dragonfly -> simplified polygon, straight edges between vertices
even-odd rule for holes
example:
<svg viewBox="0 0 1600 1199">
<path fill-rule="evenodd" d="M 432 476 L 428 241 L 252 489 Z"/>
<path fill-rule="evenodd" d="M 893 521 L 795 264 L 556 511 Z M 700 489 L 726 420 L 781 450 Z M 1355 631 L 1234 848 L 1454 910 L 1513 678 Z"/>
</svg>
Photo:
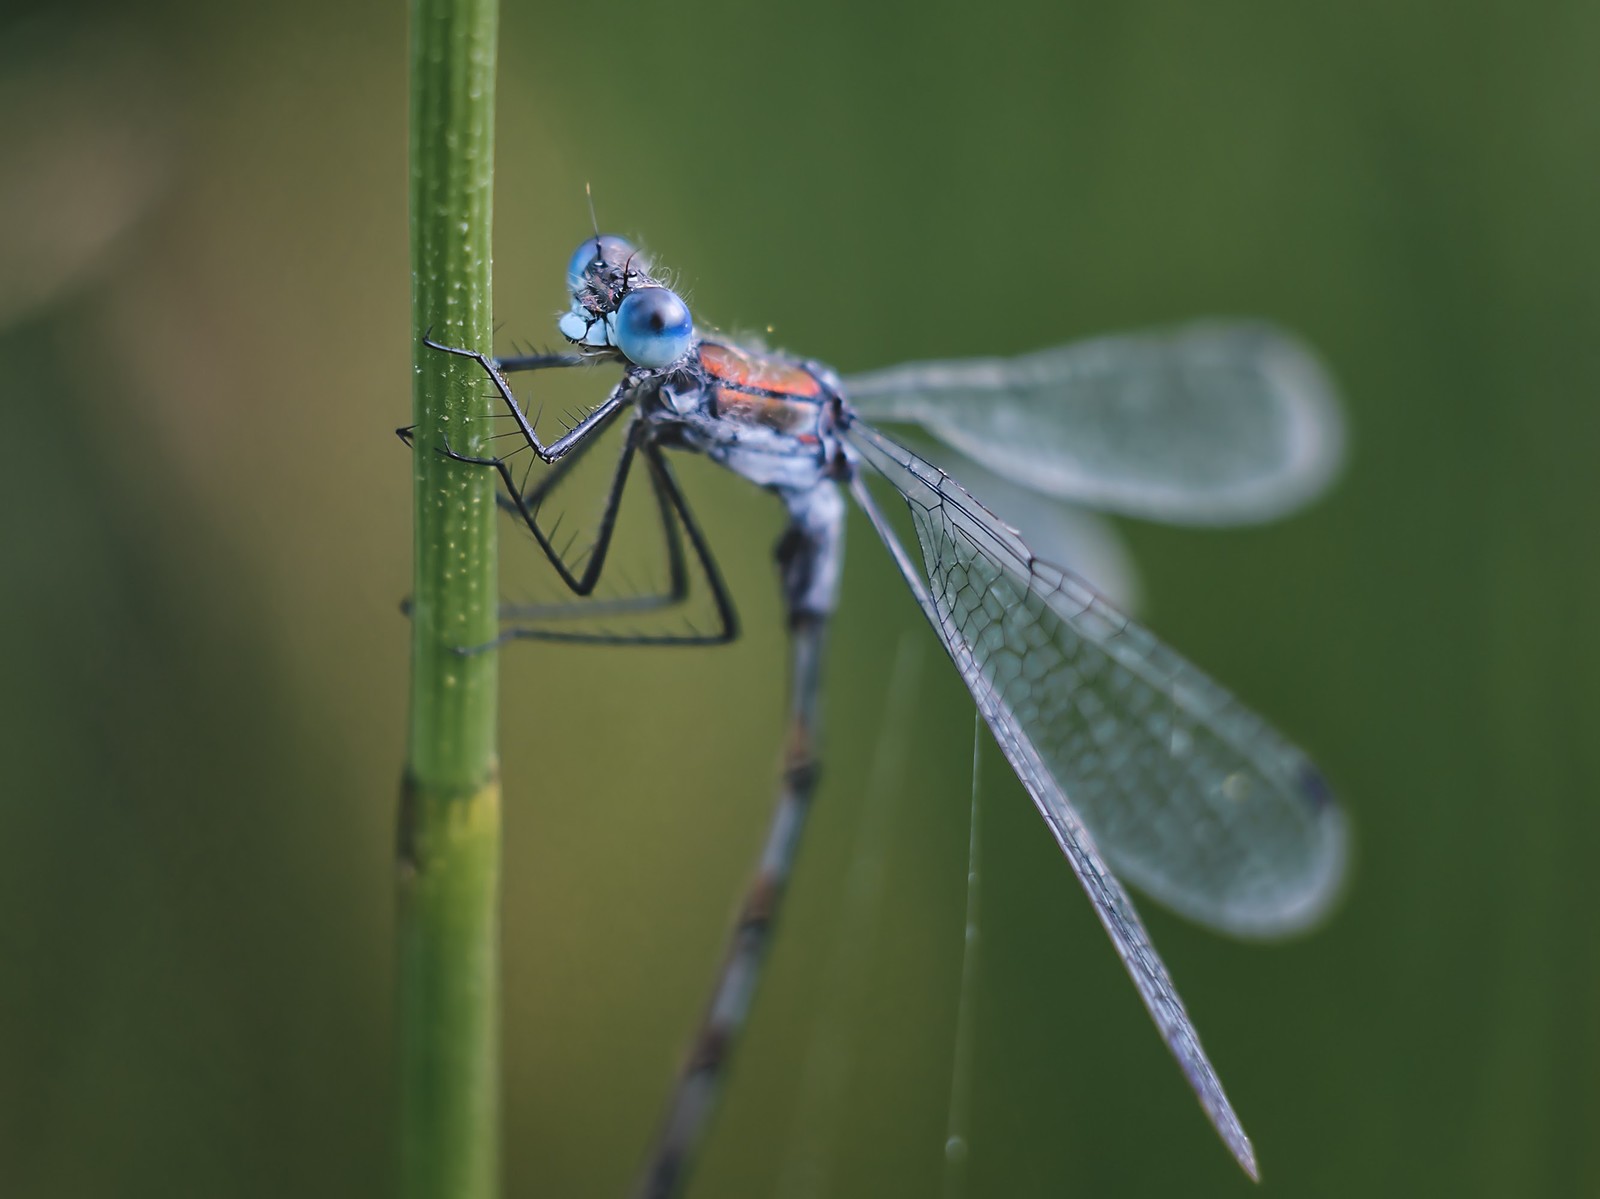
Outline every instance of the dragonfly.
<svg viewBox="0 0 1600 1199">
<path fill-rule="evenodd" d="M 1313 358 L 1267 324 L 1235 321 L 1085 341 L 1018 357 L 908 364 L 844 379 L 823 363 L 700 332 L 685 301 L 633 242 L 597 231 L 572 254 L 560 330 L 572 351 L 499 357 L 422 338 L 431 350 L 475 360 L 502 402 L 519 450 L 551 468 L 531 486 L 507 456 L 438 452 L 500 475 L 499 507 L 527 530 L 575 601 L 559 607 L 502 604 L 502 633 L 487 649 L 518 640 L 660 645 L 722 645 L 739 635 L 736 608 L 667 453 L 700 454 L 778 498 L 787 517 L 776 554 L 790 647 L 787 734 L 774 811 L 763 850 L 636 1193 L 658 1199 L 675 1194 L 705 1134 L 733 1047 L 746 1021 L 818 780 L 819 695 L 825 633 L 838 604 L 848 497 L 866 516 L 969 691 L 979 713 L 1071 866 L 1164 1041 L 1222 1141 L 1251 1178 L 1259 1177 L 1256 1155 L 1122 881 L 1205 927 L 1242 938 L 1275 938 L 1306 929 L 1325 914 L 1339 890 L 1347 851 L 1344 820 L 1327 783 L 1305 754 L 1070 570 L 1040 558 L 1020 533 L 925 456 L 880 431 L 879 423 L 913 427 L 994 476 L 1005 493 L 1193 524 L 1262 519 L 1309 499 L 1327 480 L 1339 453 L 1338 407 Z M 625 487 L 641 464 L 667 551 L 669 584 L 631 599 L 597 599 Z M 616 426 L 622 440 L 592 544 L 574 557 L 540 521 L 541 506 L 576 462 Z M 620 365 L 622 376 L 603 399 L 548 442 L 513 392 L 510 375 L 602 361 Z M 665 633 L 574 630 L 564 619 L 588 598 L 608 612 L 665 608 L 685 601 L 692 572 L 708 587 L 716 627 Z"/>
</svg>

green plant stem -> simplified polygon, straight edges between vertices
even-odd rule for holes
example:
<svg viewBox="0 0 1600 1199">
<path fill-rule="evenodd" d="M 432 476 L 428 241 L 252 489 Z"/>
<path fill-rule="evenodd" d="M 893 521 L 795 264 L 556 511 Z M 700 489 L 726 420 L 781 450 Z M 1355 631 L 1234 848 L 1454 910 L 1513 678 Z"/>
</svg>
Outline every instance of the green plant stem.
<svg viewBox="0 0 1600 1199">
<path fill-rule="evenodd" d="M 423 331 L 448 344 L 490 350 L 493 110 L 497 14 L 495 0 L 411 0 L 410 258 L 413 274 L 415 557 L 410 740 L 399 818 L 398 1017 L 400 1040 L 400 1187 L 401 1199 L 492 1199 L 498 1192 L 497 946 L 500 807 L 496 757 L 497 673 L 495 654 L 461 655 L 459 648 L 489 643 L 498 631 L 493 473 L 449 460 L 436 451 L 447 442 L 458 453 L 477 454 L 489 409 L 481 375 L 472 363 L 422 347 Z"/>
</svg>

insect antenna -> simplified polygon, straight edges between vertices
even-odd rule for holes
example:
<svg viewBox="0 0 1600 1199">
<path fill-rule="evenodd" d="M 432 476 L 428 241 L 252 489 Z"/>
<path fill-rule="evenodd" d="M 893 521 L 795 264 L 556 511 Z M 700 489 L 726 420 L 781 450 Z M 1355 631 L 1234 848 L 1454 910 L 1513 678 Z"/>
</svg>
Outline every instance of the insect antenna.
<svg viewBox="0 0 1600 1199">
<path fill-rule="evenodd" d="M 591 218 L 591 224 L 594 234 L 598 251 L 599 246 L 600 232 L 590 183 L 586 180 L 585 187 L 586 198 Z"/>
</svg>

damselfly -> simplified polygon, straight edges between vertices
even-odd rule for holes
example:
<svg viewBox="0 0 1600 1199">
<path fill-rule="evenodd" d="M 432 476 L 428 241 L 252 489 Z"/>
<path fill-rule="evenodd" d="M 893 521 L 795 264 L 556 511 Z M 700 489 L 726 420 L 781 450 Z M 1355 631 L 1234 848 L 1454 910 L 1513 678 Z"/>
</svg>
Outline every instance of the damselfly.
<svg viewBox="0 0 1600 1199">
<path fill-rule="evenodd" d="M 733 602 L 663 451 L 698 452 L 778 497 L 788 514 L 777 557 L 792 646 L 789 736 L 774 821 L 696 1041 L 682 1073 L 640 1191 L 669 1195 L 702 1134 L 729 1050 L 744 1021 L 816 781 L 815 735 L 823 630 L 836 608 L 848 491 L 882 541 L 961 675 L 987 725 L 1072 866 L 1165 1041 L 1222 1139 L 1252 1178 L 1256 1157 L 1118 875 L 1199 924 L 1242 937 L 1271 937 L 1306 927 L 1326 909 L 1343 873 L 1344 825 L 1329 790 L 1307 757 L 1072 573 L 1038 559 L 1020 535 L 936 466 L 867 423 L 911 423 L 1025 491 L 1154 518 L 1212 522 L 1266 516 L 1319 488 L 1337 452 L 1337 412 L 1313 362 L 1289 340 L 1259 324 L 1225 324 L 1086 342 L 1012 359 L 907 365 L 843 381 L 823 364 L 698 335 L 688 307 L 627 240 L 596 234 L 574 252 L 567 279 L 571 305 L 559 325 L 577 352 L 499 358 L 426 340 L 433 349 L 475 359 L 494 384 L 525 450 L 553 468 L 529 487 L 509 459 L 440 452 L 497 471 L 505 486 L 499 505 L 527 528 L 565 585 L 580 598 L 596 594 L 631 468 L 642 461 L 668 550 L 670 582 L 659 594 L 599 601 L 607 612 L 660 607 L 684 600 L 693 568 L 709 587 L 717 627 L 674 634 L 576 631 L 564 621 L 581 603 L 548 610 L 508 604 L 501 639 L 700 645 L 731 641 L 738 631 Z M 600 433 L 621 422 L 622 444 L 594 540 L 577 559 L 567 557 L 538 518 L 541 504 Z M 542 441 L 506 377 L 512 373 L 578 365 L 601 358 L 621 364 L 623 375 L 607 396 L 553 442 Z M 868 483 L 887 482 L 906 504 L 917 545 L 909 551 Z"/>
</svg>

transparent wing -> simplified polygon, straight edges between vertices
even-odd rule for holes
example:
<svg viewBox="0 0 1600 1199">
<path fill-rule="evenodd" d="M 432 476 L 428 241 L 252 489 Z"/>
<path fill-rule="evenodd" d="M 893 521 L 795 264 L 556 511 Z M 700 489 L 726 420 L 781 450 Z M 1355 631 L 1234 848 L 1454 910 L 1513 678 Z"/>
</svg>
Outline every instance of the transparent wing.
<svg viewBox="0 0 1600 1199">
<path fill-rule="evenodd" d="M 1045 494 L 1117 512 L 1176 523 L 1223 524 L 1270 520 L 1309 500 L 1326 486 L 1338 467 L 1343 451 L 1343 420 L 1332 388 L 1313 356 L 1292 338 L 1264 323 L 1202 323 L 1172 330 L 1102 337 L 1013 358 L 911 363 L 845 379 L 844 392 L 855 410 L 873 422 L 918 423 L 943 442 L 1006 478 Z"/>
<path fill-rule="evenodd" d="M 1343 825 L 1328 790 L 1306 758 L 1194 669 L 1068 574 L 1035 560 L 1020 538 L 935 467 L 858 421 L 846 434 L 860 456 L 899 489 L 910 510 L 926 569 L 918 571 L 859 477 L 852 487 L 939 634 L 996 739 L 1067 857 L 1165 1041 L 1218 1132 L 1247 1173 L 1258 1178 L 1255 1156 L 1159 955 L 1106 859 L 1158 899 L 1203 922 L 1240 935 L 1271 935 L 1302 927 L 1324 910 L 1343 871 Z"/>
<path fill-rule="evenodd" d="M 969 489 L 983 496 L 985 505 L 1016 530 L 1037 556 L 1063 567 L 1086 581 L 1099 593 L 1125 612 L 1137 613 L 1141 600 L 1140 576 L 1122 534 L 1110 518 L 1017 485 L 946 447 L 926 455 L 918 445 L 913 451 L 942 469 L 956 471 Z"/>
<path fill-rule="evenodd" d="M 1118 873 L 1173 910 L 1233 936 L 1272 937 L 1302 929 L 1323 914 L 1337 890 L 1344 864 L 1343 822 L 1329 790 L 1307 758 L 1212 681 L 1070 574 L 1036 559 L 1018 535 L 937 468 L 858 421 L 847 435 L 860 455 L 899 490 L 909 506 L 926 569 L 919 573 L 891 543 L 963 676 L 1007 752 L 1058 838 L 1076 834 L 1079 816 Z"/>
</svg>

